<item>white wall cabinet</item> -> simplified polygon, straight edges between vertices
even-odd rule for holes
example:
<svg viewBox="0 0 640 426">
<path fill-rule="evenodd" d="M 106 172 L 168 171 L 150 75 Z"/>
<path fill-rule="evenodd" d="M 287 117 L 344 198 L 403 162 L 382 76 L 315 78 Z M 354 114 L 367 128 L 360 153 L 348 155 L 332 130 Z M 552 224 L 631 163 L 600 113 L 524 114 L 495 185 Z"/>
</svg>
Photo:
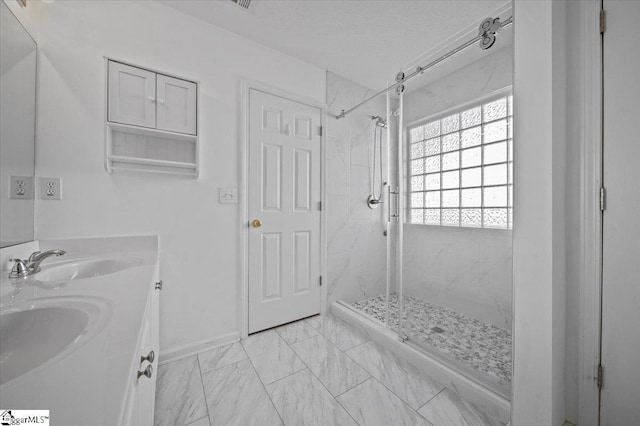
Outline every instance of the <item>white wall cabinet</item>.
<svg viewBox="0 0 640 426">
<path fill-rule="evenodd" d="M 156 128 L 156 73 L 109 60 L 108 95 L 108 121 L 151 128 Z"/>
<path fill-rule="evenodd" d="M 147 307 L 135 355 L 134 363 L 135 367 L 132 373 L 125 411 L 124 426 L 152 426 L 154 422 L 155 392 L 158 360 L 159 338 L 159 289 L 155 288 L 155 283 Z M 152 353 L 154 358 L 149 359 Z"/>
<path fill-rule="evenodd" d="M 120 171 L 150 172 L 198 177 L 198 84 L 195 82 L 111 60 L 107 60 L 107 112 L 105 128 L 106 160 L 107 172 Z"/>
<path fill-rule="evenodd" d="M 197 87 L 195 83 L 159 74 L 158 73 L 156 82 L 157 98 L 157 128 L 162 130 L 196 135 L 196 115 Z"/>
</svg>

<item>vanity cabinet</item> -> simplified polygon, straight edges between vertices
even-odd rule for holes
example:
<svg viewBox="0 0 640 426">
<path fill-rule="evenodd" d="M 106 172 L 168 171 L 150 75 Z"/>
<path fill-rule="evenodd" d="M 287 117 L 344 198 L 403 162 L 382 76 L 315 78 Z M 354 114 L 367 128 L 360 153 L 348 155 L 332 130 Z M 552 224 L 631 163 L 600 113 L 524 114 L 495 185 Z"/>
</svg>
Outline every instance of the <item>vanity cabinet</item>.
<svg viewBox="0 0 640 426">
<path fill-rule="evenodd" d="M 121 171 L 151 172 L 198 177 L 198 84 L 190 80 L 107 59 L 106 118 L 105 122 L 106 168 L 108 172 Z"/>
<path fill-rule="evenodd" d="M 130 380 L 130 386 L 128 390 L 125 411 L 124 426 L 152 426 L 154 417 L 155 394 L 157 373 L 159 341 L 159 298 L 160 288 L 154 283 L 148 302 L 135 355 L 134 364 Z"/>
</svg>

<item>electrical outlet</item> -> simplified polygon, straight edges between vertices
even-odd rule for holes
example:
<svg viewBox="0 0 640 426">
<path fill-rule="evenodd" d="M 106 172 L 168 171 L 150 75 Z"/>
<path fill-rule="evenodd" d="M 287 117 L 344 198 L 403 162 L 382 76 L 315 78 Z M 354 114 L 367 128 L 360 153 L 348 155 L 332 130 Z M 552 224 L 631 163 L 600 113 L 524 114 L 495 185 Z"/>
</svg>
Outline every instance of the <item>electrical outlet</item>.
<svg viewBox="0 0 640 426">
<path fill-rule="evenodd" d="M 9 199 L 33 199 L 33 177 L 23 176 L 10 176 Z"/>
<path fill-rule="evenodd" d="M 237 188 L 219 188 L 219 203 L 224 204 L 233 204 L 237 203 Z"/>
<path fill-rule="evenodd" d="M 41 199 L 46 200 L 61 200 L 61 178 L 40 178 L 41 182 Z"/>
</svg>

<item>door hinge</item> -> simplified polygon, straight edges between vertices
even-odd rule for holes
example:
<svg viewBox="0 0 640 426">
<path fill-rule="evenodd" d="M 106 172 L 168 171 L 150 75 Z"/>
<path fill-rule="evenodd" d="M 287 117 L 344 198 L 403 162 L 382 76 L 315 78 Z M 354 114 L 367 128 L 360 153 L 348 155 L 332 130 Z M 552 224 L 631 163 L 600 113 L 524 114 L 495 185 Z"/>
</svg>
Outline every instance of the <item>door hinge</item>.
<svg viewBox="0 0 640 426">
<path fill-rule="evenodd" d="M 323 136 L 323 126 L 319 126 L 319 136 Z"/>
<path fill-rule="evenodd" d="M 319 286 L 322 286 L 323 282 L 323 277 L 321 276 L 319 276 Z"/>
<path fill-rule="evenodd" d="M 601 364 L 597 366 L 597 385 L 599 389 L 601 389 L 603 385 L 603 368 Z"/>
<path fill-rule="evenodd" d="M 322 211 L 322 201 L 318 202 L 318 210 L 321 211 Z"/>
<path fill-rule="evenodd" d="M 601 187 L 600 190 L 600 209 L 601 211 L 605 211 L 606 205 L 606 191 L 604 187 Z"/>
<path fill-rule="evenodd" d="M 158 290 L 162 290 L 163 284 L 163 280 L 161 280 L 155 283 L 155 289 Z"/>
<path fill-rule="evenodd" d="M 602 35 L 605 31 L 606 27 L 606 13 L 604 9 L 601 9 L 599 13 L 599 24 L 600 32 Z"/>
</svg>

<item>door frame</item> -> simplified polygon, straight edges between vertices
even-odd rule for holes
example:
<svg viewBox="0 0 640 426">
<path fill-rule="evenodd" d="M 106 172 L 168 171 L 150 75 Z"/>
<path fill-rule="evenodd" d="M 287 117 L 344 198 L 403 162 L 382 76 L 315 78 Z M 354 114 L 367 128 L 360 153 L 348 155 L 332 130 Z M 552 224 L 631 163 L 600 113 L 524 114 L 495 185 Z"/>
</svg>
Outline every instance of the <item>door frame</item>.
<svg viewBox="0 0 640 426">
<path fill-rule="evenodd" d="M 584 96 L 579 104 L 580 152 L 580 231 L 579 235 L 580 253 L 579 276 L 580 280 L 579 323 L 578 371 L 578 424 L 586 426 L 595 426 L 599 424 L 600 408 L 600 391 L 597 385 L 597 368 L 600 363 L 601 335 L 602 241 L 602 212 L 600 208 L 600 189 L 602 185 L 603 113 L 603 84 L 602 65 L 603 53 L 601 41 L 599 15 L 603 0 L 593 0 L 579 3 L 580 12 L 579 21 L 579 35 L 580 43 L 578 55 L 582 66 L 582 71 L 578 73 L 578 89 Z"/>
<path fill-rule="evenodd" d="M 240 77 L 240 114 L 239 129 L 240 141 L 239 145 L 240 177 L 240 191 L 239 195 L 240 221 L 239 237 L 240 243 L 240 297 L 239 312 L 240 338 L 245 340 L 248 336 L 249 322 L 249 276 L 248 272 L 249 264 L 249 251 L 248 171 L 249 140 L 250 118 L 250 90 L 255 89 L 276 96 L 320 109 L 320 124 L 323 130 L 320 136 L 320 197 L 321 201 L 320 222 L 320 276 L 327 277 L 326 264 L 327 231 L 326 220 L 326 138 L 327 132 L 326 125 L 327 109 L 325 104 L 252 79 Z M 325 282 L 320 289 L 320 313 L 325 314 L 327 307 L 327 286 Z"/>
</svg>

